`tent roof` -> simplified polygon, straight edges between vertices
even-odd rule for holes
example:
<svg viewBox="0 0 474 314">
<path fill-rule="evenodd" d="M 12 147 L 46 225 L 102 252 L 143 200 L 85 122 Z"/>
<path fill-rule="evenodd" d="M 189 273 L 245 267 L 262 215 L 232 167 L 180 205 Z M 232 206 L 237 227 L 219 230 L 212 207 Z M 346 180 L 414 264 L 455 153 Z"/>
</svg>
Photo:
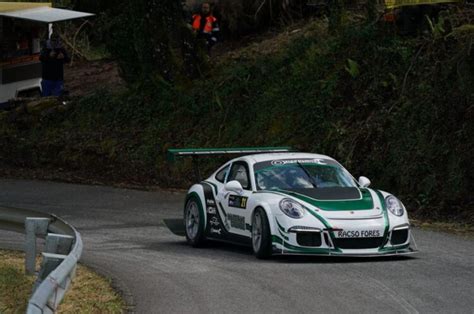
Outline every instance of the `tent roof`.
<svg viewBox="0 0 474 314">
<path fill-rule="evenodd" d="M 13 9 L 14 6 L 9 5 L 14 3 L 7 3 L 9 4 L 4 6 L 5 2 L 0 2 L 0 16 L 27 20 L 48 23 L 52 23 L 93 16 L 93 14 L 88 13 L 69 10 L 53 8 L 47 3 L 35 3 L 40 6 L 35 6 L 34 3 L 15 3 L 16 4 L 25 4 L 22 9 Z M 27 5 L 34 5 L 30 7 Z M 18 8 L 22 6 L 18 6 Z"/>
</svg>

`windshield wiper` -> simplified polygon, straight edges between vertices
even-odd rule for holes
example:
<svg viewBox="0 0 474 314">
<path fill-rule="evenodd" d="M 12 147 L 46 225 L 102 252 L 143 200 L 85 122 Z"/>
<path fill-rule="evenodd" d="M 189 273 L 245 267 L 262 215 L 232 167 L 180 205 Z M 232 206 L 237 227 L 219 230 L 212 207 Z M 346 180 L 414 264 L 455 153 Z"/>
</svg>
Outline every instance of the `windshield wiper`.
<svg viewBox="0 0 474 314">
<path fill-rule="evenodd" d="M 297 164 L 305 173 L 308 177 L 310 182 L 313 186 L 315 188 L 317 188 L 317 185 L 313 178 L 307 169 L 298 161 Z"/>
</svg>

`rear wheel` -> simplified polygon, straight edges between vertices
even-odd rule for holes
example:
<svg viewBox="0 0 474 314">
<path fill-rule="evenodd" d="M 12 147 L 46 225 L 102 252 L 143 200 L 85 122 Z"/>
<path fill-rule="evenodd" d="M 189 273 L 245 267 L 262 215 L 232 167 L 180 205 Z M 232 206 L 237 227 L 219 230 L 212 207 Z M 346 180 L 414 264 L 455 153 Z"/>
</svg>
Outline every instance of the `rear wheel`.
<svg viewBox="0 0 474 314">
<path fill-rule="evenodd" d="M 201 205 L 200 200 L 193 196 L 192 195 L 187 202 L 185 207 L 184 216 L 185 230 L 187 241 L 190 244 L 194 247 L 198 247 L 202 245 L 205 239 L 204 234 L 204 223 L 203 225 L 204 217 L 202 216 Z"/>
<path fill-rule="evenodd" d="M 268 259 L 271 255 L 271 234 L 268 220 L 267 216 L 265 212 L 262 208 L 257 208 L 254 213 L 252 219 L 252 245 L 255 256 L 260 259 Z"/>
</svg>

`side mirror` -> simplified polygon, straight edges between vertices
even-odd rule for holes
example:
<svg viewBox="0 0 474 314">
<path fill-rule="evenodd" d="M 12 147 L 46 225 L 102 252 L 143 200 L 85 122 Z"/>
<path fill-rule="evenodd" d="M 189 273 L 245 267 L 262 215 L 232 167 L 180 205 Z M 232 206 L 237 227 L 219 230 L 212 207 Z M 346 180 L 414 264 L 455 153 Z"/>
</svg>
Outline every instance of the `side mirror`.
<svg viewBox="0 0 474 314">
<path fill-rule="evenodd" d="M 240 194 L 243 192 L 243 188 L 240 182 L 234 180 L 227 183 L 226 183 L 224 187 L 226 191 L 233 192 Z"/>
<path fill-rule="evenodd" d="M 371 182 L 367 177 L 361 176 L 359 179 L 359 185 L 364 188 L 369 187 L 371 183 Z"/>
</svg>

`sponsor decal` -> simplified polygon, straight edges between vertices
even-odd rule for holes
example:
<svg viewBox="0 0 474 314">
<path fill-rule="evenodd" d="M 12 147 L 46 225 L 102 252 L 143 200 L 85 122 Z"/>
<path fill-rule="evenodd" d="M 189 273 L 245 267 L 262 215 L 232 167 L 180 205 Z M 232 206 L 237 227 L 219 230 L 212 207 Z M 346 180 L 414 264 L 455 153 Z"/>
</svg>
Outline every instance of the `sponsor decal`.
<svg viewBox="0 0 474 314">
<path fill-rule="evenodd" d="M 290 160 L 273 160 L 271 163 L 271 165 L 276 166 L 281 166 L 289 164 L 298 164 L 296 163 L 305 164 L 313 164 L 315 163 L 325 165 L 327 164 L 325 160 L 323 159 L 302 159 L 300 160 L 294 159 Z"/>
<path fill-rule="evenodd" d="M 213 205 L 215 205 L 215 201 L 212 199 L 207 199 L 206 201 L 207 205 L 215 206 Z"/>
<path fill-rule="evenodd" d="M 349 230 L 339 230 L 337 233 L 337 237 L 340 238 L 365 238 L 380 237 L 382 236 L 380 231 L 378 230 L 360 230 L 362 231 L 356 230 L 357 231 Z"/>
<path fill-rule="evenodd" d="M 228 221 L 231 226 L 232 227 L 237 229 L 246 230 L 245 218 L 242 216 L 232 214 L 228 214 L 227 217 Z"/>
<path fill-rule="evenodd" d="M 229 225 L 227 213 L 225 211 L 221 203 L 219 201 L 219 206 L 222 212 L 224 217 L 223 219 L 223 223 L 226 231 L 228 231 L 230 229 L 230 225 Z"/>
<path fill-rule="evenodd" d="M 212 217 L 210 220 L 210 225 L 214 227 L 218 227 L 220 224 L 217 218 L 218 217 Z"/>
<path fill-rule="evenodd" d="M 222 231 L 222 229 L 218 228 L 211 228 L 210 231 L 211 234 L 216 234 L 221 235 Z"/>
<path fill-rule="evenodd" d="M 221 203 L 219 203 L 220 209 L 221 209 L 224 216 L 226 217 L 227 215 L 226 210 L 225 212 L 224 208 Z"/>
<path fill-rule="evenodd" d="M 211 215 L 215 215 L 217 210 L 216 207 L 210 206 L 208 206 L 207 211 L 207 213 Z"/>
<path fill-rule="evenodd" d="M 228 205 L 231 207 L 245 209 L 247 204 L 248 198 L 246 197 L 234 195 L 230 195 Z"/>
</svg>

